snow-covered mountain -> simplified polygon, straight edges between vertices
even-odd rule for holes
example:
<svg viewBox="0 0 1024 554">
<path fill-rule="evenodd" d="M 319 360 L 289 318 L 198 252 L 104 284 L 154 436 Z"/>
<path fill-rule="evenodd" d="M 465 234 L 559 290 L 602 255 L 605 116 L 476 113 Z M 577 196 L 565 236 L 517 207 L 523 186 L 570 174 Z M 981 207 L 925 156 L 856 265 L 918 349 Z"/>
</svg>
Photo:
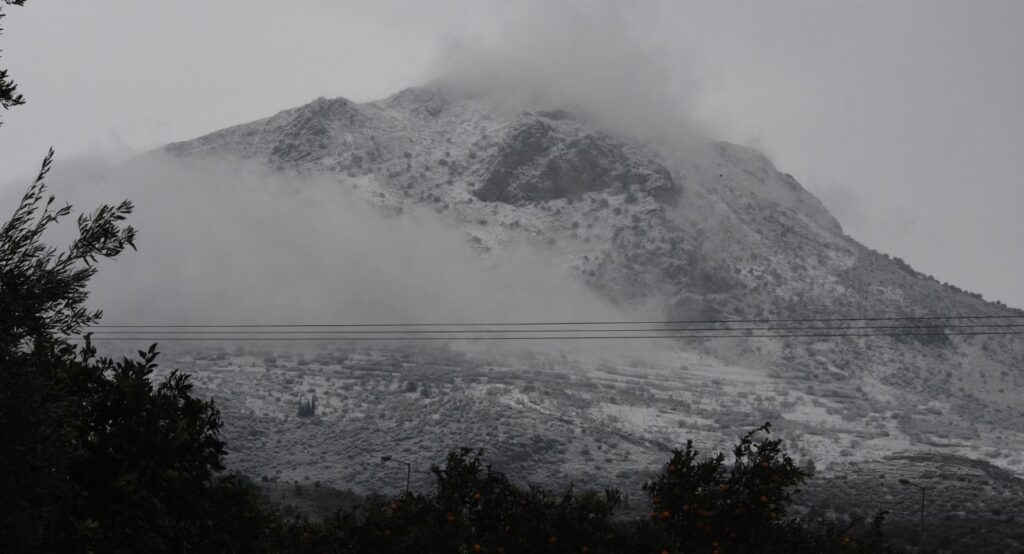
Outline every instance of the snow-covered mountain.
<svg viewBox="0 0 1024 554">
<path fill-rule="evenodd" d="M 399 210 L 408 205 L 427 204 L 461 222 L 483 249 L 499 249 L 510 235 L 527 236 L 561 254 L 588 282 L 617 300 L 667 302 L 667 316 L 788 317 L 883 315 L 1005 314 L 1011 312 L 919 274 L 899 261 L 869 250 L 845 234 L 820 201 L 756 150 L 723 142 L 693 140 L 643 142 L 605 130 L 588 117 L 565 108 L 512 109 L 488 96 L 461 92 L 456 87 L 437 84 L 404 90 L 382 101 L 357 104 L 343 98 L 318 100 L 264 119 L 166 147 L 178 156 L 236 156 L 264 161 L 277 170 L 336 176 L 340 184 L 358 187 L 368 200 Z"/>
<path fill-rule="evenodd" d="M 664 320 L 965 315 L 1021 315 L 1016 311 L 917 272 L 900 260 L 867 248 L 848 236 L 819 200 L 755 149 L 680 133 L 651 139 L 609 129 L 585 109 L 551 101 L 503 102 L 488 94 L 440 82 L 404 90 L 383 100 L 365 103 L 322 98 L 264 119 L 165 147 L 178 157 L 237 157 L 259 161 L 275 171 L 327 177 L 398 216 L 409 208 L 427 206 L 457 224 L 481 256 L 500 256 L 507 244 L 527 241 L 617 305 L 657 312 Z M 486 410 L 485 395 L 495 395 L 494 411 L 536 410 L 633 438 L 653 449 L 691 433 L 733 432 L 746 412 L 753 427 L 765 416 L 802 437 L 811 456 L 838 462 L 877 458 L 905 449 L 935 449 L 972 456 L 986 448 L 991 462 L 1022 473 L 1024 438 L 1024 340 L 1011 336 L 744 339 L 681 342 L 677 367 L 607 368 L 589 375 L 589 408 L 549 398 L 539 402 L 527 387 L 531 378 L 514 379 L 516 363 L 502 369 L 505 390 L 488 390 L 486 377 L 460 389 L 476 410 Z M 618 396 L 629 408 L 615 411 L 615 392 L 603 392 L 598 373 L 651 391 Z M 452 441 L 505 441 L 468 432 Z M 338 405 L 339 412 L 364 410 L 355 397 Z M 692 386 L 690 369 L 717 386 Z M 454 393 L 444 371 L 446 385 L 420 400 Z M 669 412 L 678 416 L 656 437 Z M 253 472 L 263 467 L 246 457 Z"/>
</svg>

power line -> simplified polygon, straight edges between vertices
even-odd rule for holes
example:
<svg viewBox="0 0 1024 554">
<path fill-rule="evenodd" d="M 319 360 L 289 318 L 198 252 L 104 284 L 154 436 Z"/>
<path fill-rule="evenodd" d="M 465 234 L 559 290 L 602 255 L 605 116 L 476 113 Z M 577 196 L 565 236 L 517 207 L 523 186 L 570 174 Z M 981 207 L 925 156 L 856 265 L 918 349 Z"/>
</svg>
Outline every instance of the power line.
<svg viewBox="0 0 1024 554">
<path fill-rule="evenodd" d="M 161 335 L 199 335 L 232 334 L 258 335 L 267 334 L 336 334 L 340 335 L 398 333 L 404 334 L 499 333 L 551 333 L 638 332 L 675 332 L 679 331 L 694 332 L 716 331 L 721 332 L 739 332 L 763 330 L 871 330 L 981 328 L 1024 328 L 1024 323 L 1019 324 L 966 324 L 944 325 L 903 325 L 881 326 L 785 326 L 777 327 L 767 326 L 734 328 L 720 327 L 694 328 L 696 327 L 639 329 L 568 329 L 564 328 L 538 329 L 453 329 L 392 331 L 388 330 L 331 330 L 297 331 L 282 330 L 268 331 L 203 330 L 191 331 L 132 331 L 128 330 L 118 331 L 96 331 L 102 334 L 116 334 L 128 335 L 157 333 Z"/>
<path fill-rule="evenodd" d="M 446 341 L 469 340 L 497 341 L 518 340 L 589 340 L 612 339 L 712 339 L 791 338 L 890 337 L 929 336 L 982 336 L 1005 335 L 1024 335 L 1024 331 L 983 332 L 963 331 L 947 332 L 905 333 L 815 333 L 727 335 L 698 334 L 646 335 L 582 335 L 496 336 L 420 336 L 342 337 L 279 337 L 234 337 L 230 336 L 216 337 L 203 336 L 197 337 L 149 337 L 127 336 L 92 337 L 93 340 L 124 341 L 259 341 L 267 342 L 290 341 L 331 341 L 335 342 L 354 341 Z M 84 337 L 70 337 L 71 340 L 84 340 Z"/>
<path fill-rule="evenodd" d="M 377 327 L 386 328 L 409 327 L 484 327 L 529 326 L 612 325 L 648 325 L 760 323 L 839 322 L 874 321 L 917 321 L 940 320 L 961 320 L 1024 319 L 1024 314 L 1017 315 L 960 315 L 938 316 L 893 316 L 810 318 L 766 318 L 744 319 L 705 319 L 646 321 L 623 321 L 607 320 L 603 321 L 509 322 L 466 322 L 432 323 L 421 322 L 405 323 L 349 323 L 327 324 L 179 324 L 159 325 L 153 324 L 91 325 L 90 328 L 124 329 L 129 328 L 275 328 L 360 328 Z"/>
</svg>

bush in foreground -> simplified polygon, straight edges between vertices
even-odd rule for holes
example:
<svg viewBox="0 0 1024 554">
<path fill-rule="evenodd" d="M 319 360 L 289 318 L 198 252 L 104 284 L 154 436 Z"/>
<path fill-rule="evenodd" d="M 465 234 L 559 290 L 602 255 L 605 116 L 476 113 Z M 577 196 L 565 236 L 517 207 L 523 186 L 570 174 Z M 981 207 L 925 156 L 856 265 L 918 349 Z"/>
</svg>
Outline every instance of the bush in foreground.
<svg viewBox="0 0 1024 554">
<path fill-rule="evenodd" d="M 691 443 L 674 453 L 659 475 L 645 486 L 652 504 L 648 518 L 632 520 L 615 516 L 620 497 L 618 491 L 578 491 L 570 485 L 560 492 L 516 486 L 504 475 L 483 464 L 481 452 L 464 449 L 450 453 L 444 465 L 432 467 L 437 487 L 432 494 L 407 494 L 393 499 L 371 498 L 364 505 L 319 523 L 296 518 L 280 528 L 267 549 L 282 552 L 353 552 L 434 553 L 482 552 L 497 553 L 533 552 L 617 553 L 734 552 L 886 552 L 880 529 L 881 515 L 869 524 L 843 528 L 784 517 L 794 491 L 806 477 L 782 451 L 779 440 L 767 439 L 768 424 L 742 438 L 733 451 L 735 459 L 728 465 L 724 455 L 701 459 Z"/>
<path fill-rule="evenodd" d="M 195 398 L 187 375 L 175 372 L 156 384 L 152 378 L 158 354 L 154 345 L 134 359 L 113 360 L 97 357 L 90 343 L 76 347 L 67 340 L 100 318 L 101 313 L 86 311 L 87 285 L 100 258 L 113 258 L 134 245 L 135 231 L 122 223 L 133 207 L 126 201 L 116 206 L 103 206 L 77 219 L 78 237 L 62 252 L 42 241 L 47 230 L 71 213 L 70 205 L 54 209 L 54 198 L 46 194 L 45 178 L 53 159 L 50 151 L 39 174 L 11 217 L 0 229 L 0 508 L 0 552 L 92 551 L 99 552 L 232 551 L 246 547 L 251 524 L 265 513 L 252 491 L 221 476 L 224 445 L 219 438 L 220 414 L 212 403 Z"/>
</svg>

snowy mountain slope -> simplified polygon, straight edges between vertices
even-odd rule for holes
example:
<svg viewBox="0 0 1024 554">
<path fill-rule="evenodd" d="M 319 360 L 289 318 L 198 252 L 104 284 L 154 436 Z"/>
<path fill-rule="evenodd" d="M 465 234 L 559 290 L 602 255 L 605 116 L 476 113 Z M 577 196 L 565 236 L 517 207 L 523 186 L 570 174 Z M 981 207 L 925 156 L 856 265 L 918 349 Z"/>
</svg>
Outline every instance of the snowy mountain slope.
<svg viewBox="0 0 1024 554">
<path fill-rule="evenodd" d="M 605 128 L 583 110 L 542 100 L 526 104 L 501 102 L 491 95 L 437 83 L 405 90 L 383 100 L 365 103 L 323 98 L 274 116 L 166 147 L 167 152 L 180 157 L 236 157 L 257 160 L 278 171 L 328 177 L 394 214 L 425 205 L 461 226 L 470 246 L 486 256 L 499 256 L 508 244 L 525 240 L 617 304 L 659 312 L 664 319 L 774 318 L 1020 314 L 915 271 L 901 261 L 868 249 L 846 234 L 820 201 L 756 150 L 710 139 L 644 140 Z M 958 448 L 963 455 L 981 447 L 1024 447 L 1024 346 L 1019 336 L 925 337 L 908 338 L 784 339 L 683 342 L 675 347 L 716 360 L 710 367 L 743 367 L 800 397 L 759 400 L 760 412 L 804 432 L 812 451 L 827 460 L 841 459 L 851 440 L 866 440 L 880 454 L 907 448 Z M 741 397 L 732 392 L 715 403 L 716 409 L 732 422 L 739 414 L 722 406 Z M 676 426 L 693 431 L 704 429 L 699 418 Z M 1024 461 L 1006 458 L 1001 464 L 1022 472 Z M 680 379 L 668 372 L 664 384 Z M 636 437 L 641 430 L 621 431 Z"/>
<path fill-rule="evenodd" d="M 463 93 L 453 87 L 437 84 L 405 90 L 379 102 L 356 104 L 344 99 L 322 99 L 262 120 L 166 147 L 174 155 L 233 156 L 259 159 L 280 170 L 335 175 L 343 185 L 349 176 L 372 184 L 364 193 L 369 199 L 386 205 L 429 204 L 457 219 L 491 248 L 509 233 L 532 236 L 567 254 L 582 276 L 614 297 L 698 300 L 710 316 L 861 315 L 891 315 L 1007 312 L 931 281 L 844 236 L 839 225 L 818 200 L 754 149 L 719 142 L 643 143 L 618 136 L 567 109 L 509 109 L 489 97 Z"/>
<path fill-rule="evenodd" d="M 236 156 L 261 160 L 279 170 L 336 176 L 340 184 L 359 187 L 367 199 L 400 210 L 404 205 L 427 204 L 459 221 L 484 249 L 498 248 L 508 235 L 528 236 L 555 252 L 585 280 L 618 301 L 667 303 L 667 317 L 772 317 L 888 315 L 1004 314 L 1012 312 L 919 274 L 901 262 L 870 250 L 848 237 L 819 201 L 753 149 L 715 141 L 641 142 L 611 133 L 577 112 L 539 102 L 535 109 L 507 106 L 488 96 L 441 83 L 405 90 L 381 101 L 359 104 L 343 99 L 324 99 L 254 122 L 167 147 L 167 151 L 180 156 Z"/>
</svg>

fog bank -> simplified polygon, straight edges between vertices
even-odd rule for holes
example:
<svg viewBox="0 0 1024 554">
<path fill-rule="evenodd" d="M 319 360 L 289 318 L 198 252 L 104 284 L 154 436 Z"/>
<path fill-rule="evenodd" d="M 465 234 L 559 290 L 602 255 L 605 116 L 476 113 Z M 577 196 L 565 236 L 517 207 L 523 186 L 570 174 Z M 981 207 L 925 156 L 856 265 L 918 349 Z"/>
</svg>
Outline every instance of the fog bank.
<svg viewBox="0 0 1024 554">
<path fill-rule="evenodd" d="M 91 288 L 90 306 L 104 309 L 104 324 L 210 325 L 259 324 L 327 324 L 356 323 L 560 321 L 619 319 L 625 316 L 538 251 L 513 244 L 499 256 L 485 257 L 471 250 L 464 234 L 429 210 L 411 211 L 398 216 L 387 214 L 348 193 L 349 183 L 326 179 L 309 179 L 269 173 L 245 162 L 182 161 L 153 154 L 113 168 L 89 160 L 57 164 L 49 182 L 59 201 L 70 201 L 78 212 L 128 197 L 137 205 L 128 221 L 139 229 L 138 250 L 102 264 Z M 66 243 L 73 228 L 69 220 L 51 239 L 58 244 Z"/>
</svg>

